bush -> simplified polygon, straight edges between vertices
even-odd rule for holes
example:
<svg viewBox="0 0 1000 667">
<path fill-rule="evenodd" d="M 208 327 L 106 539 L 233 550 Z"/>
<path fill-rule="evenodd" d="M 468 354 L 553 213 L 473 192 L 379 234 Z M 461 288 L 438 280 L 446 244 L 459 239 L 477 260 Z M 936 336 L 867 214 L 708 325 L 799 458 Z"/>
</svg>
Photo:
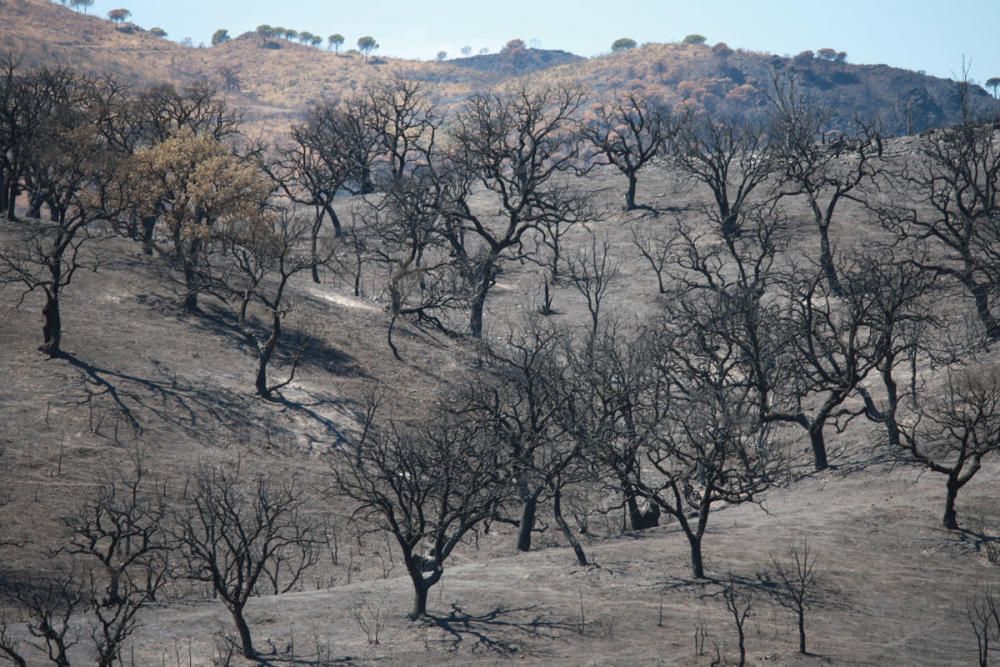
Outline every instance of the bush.
<svg viewBox="0 0 1000 667">
<path fill-rule="evenodd" d="M 682 43 L 689 45 L 700 45 L 704 44 L 708 39 L 704 36 L 699 34 L 690 34 L 685 36 Z"/>
</svg>

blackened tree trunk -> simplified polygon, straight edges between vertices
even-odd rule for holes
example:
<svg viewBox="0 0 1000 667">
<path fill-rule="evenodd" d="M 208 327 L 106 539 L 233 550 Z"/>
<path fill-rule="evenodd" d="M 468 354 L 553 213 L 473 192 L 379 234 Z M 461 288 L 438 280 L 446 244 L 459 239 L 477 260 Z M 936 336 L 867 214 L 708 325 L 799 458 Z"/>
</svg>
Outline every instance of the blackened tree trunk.
<svg viewBox="0 0 1000 667">
<path fill-rule="evenodd" d="M 519 526 L 517 544 L 517 550 L 526 552 L 531 550 L 532 531 L 534 527 L 536 518 L 538 497 L 536 493 L 523 499 L 522 512 Z"/>
<path fill-rule="evenodd" d="M 824 421 L 818 421 L 808 428 L 809 436 L 814 458 L 814 470 L 821 471 L 828 469 L 828 458 L 823 431 Z"/>
<path fill-rule="evenodd" d="M 244 610 L 242 605 L 233 604 L 229 606 L 231 614 L 238 631 L 242 653 L 245 658 L 253 660 L 256 656 L 256 652 L 253 646 L 250 630 L 244 616 Z"/>
<path fill-rule="evenodd" d="M 957 496 L 962 485 L 955 475 L 950 475 L 946 487 L 945 511 L 943 518 L 943 523 L 944 527 L 950 530 L 957 530 L 959 526 L 957 519 L 956 502 Z"/>
<path fill-rule="evenodd" d="M 990 285 L 985 283 L 978 283 L 970 281 L 976 309 L 978 317 L 984 326 L 987 334 L 992 341 L 1000 340 L 1000 323 L 998 323 L 991 310 L 989 297 Z"/>
<path fill-rule="evenodd" d="M 7 189 L 7 198 L 5 214 L 6 218 L 11 221 L 16 221 L 16 203 L 19 190 L 16 179 L 9 181 Z"/>
<path fill-rule="evenodd" d="M 272 332 L 268 340 L 258 349 L 258 367 L 255 384 L 257 395 L 266 398 L 270 396 L 271 391 L 268 386 L 267 375 L 267 367 L 277 347 L 281 333 L 281 326 L 280 315 L 274 314 L 272 321 Z"/>
<path fill-rule="evenodd" d="M 627 173 L 628 181 L 628 188 L 626 194 L 626 210 L 630 211 L 638 209 L 636 202 L 637 180 L 637 176 L 635 172 L 631 172 Z"/>
<path fill-rule="evenodd" d="M 421 582 L 414 580 L 414 604 L 409 617 L 412 620 L 416 620 L 426 615 L 427 611 L 427 601 L 429 589 Z"/>
<path fill-rule="evenodd" d="M 157 219 L 155 216 L 148 216 L 143 218 L 141 222 L 142 228 L 142 233 L 143 255 L 152 256 L 154 252 L 154 232 Z"/>
<path fill-rule="evenodd" d="M 43 308 L 43 344 L 39 347 L 40 351 L 52 358 L 58 357 L 61 353 L 61 318 L 58 288 L 57 286 L 46 291 L 46 302 Z"/>
<path fill-rule="evenodd" d="M 826 281 L 832 294 L 839 296 L 843 296 L 843 291 L 835 265 L 829 235 L 829 224 L 821 224 L 818 226 L 820 239 L 820 264 Z"/>
<path fill-rule="evenodd" d="M 687 536 L 689 541 L 691 554 L 692 575 L 697 579 L 705 579 L 704 566 L 702 552 L 702 537 L 693 533 L 688 533 Z"/>
</svg>

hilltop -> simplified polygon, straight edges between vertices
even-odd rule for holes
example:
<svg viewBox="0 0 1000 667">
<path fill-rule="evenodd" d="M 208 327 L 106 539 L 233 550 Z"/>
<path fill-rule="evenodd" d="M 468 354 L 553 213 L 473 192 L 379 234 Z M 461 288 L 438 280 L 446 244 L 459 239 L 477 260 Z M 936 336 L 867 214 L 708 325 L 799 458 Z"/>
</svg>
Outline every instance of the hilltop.
<svg viewBox="0 0 1000 667">
<path fill-rule="evenodd" d="M 649 44 L 627 51 L 588 59 L 558 50 L 528 49 L 435 62 L 376 57 L 368 61 L 356 53 L 338 54 L 280 39 L 263 39 L 252 32 L 211 48 L 185 46 L 137 28 L 126 31 L 117 29 L 110 21 L 84 15 L 45 0 L 11 0 L 0 6 L 0 36 L 8 49 L 22 56 L 26 64 L 58 64 L 111 75 L 138 86 L 166 82 L 184 84 L 207 78 L 223 89 L 253 129 L 268 133 L 279 131 L 300 116 L 307 106 L 323 98 L 348 95 L 372 81 L 401 76 L 426 82 L 435 98 L 446 107 L 472 93 L 504 85 L 560 83 L 582 86 L 598 97 L 620 90 L 639 89 L 675 105 L 693 105 L 711 109 L 724 107 L 752 115 L 764 106 L 774 70 L 795 73 L 803 93 L 835 112 L 830 129 L 842 127 L 857 117 L 867 120 L 878 118 L 888 134 L 910 134 L 955 122 L 961 112 L 959 83 L 885 65 L 859 65 L 815 57 L 784 57 L 719 45 Z M 996 109 L 996 103 L 981 87 L 973 87 L 973 100 L 979 107 Z"/>
</svg>

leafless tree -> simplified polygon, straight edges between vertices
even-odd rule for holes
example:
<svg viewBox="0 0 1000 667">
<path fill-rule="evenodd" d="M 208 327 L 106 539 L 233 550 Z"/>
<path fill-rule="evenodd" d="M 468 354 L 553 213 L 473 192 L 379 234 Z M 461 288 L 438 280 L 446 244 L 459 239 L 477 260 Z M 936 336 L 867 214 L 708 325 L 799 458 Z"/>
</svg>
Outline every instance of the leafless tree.
<svg viewBox="0 0 1000 667">
<path fill-rule="evenodd" d="M 915 461 L 933 472 L 946 476 L 946 493 L 943 525 L 949 529 L 958 529 L 956 501 L 959 492 L 981 468 L 983 459 L 1000 451 L 1000 370 L 994 365 L 962 371 L 949 371 L 940 394 L 924 399 L 910 420 L 899 425 L 903 445 L 908 453 Z"/>
<path fill-rule="evenodd" d="M 728 330 L 740 315 L 741 302 L 718 293 L 707 291 L 676 295 L 658 333 L 657 356 L 649 361 L 656 364 L 664 389 L 666 405 L 648 417 L 656 423 L 651 436 L 643 446 L 642 457 L 653 473 L 641 480 L 641 493 L 677 520 L 690 545 L 692 572 L 697 579 L 705 576 L 701 545 L 713 504 L 720 501 L 735 504 L 755 501 L 759 494 L 782 480 L 784 464 L 770 427 L 759 412 L 756 387 L 748 380 L 740 347 Z"/>
<path fill-rule="evenodd" d="M 401 358 L 391 336 L 398 317 L 411 317 L 446 331 L 441 314 L 462 308 L 467 304 L 469 290 L 463 268 L 450 251 L 449 230 L 445 215 L 449 194 L 454 182 L 447 170 L 439 171 L 436 163 L 430 160 L 432 153 L 427 151 L 425 164 L 413 174 L 404 175 L 387 184 L 383 197 L 361 210 L 361 218 L 371 240 L 367 247 L 369 258 L 387 270 L 386 289 L 389 295 L 391 318 L 387 336 L 388 343 L 396 357 Z"/>
<path fill-rule="evenodd" d="M 504 477 L 505 466 L 480 427 L 473 420 L 461 419 L 445 410 L 433 414 L 422 424 L 407 428 L 393 423 L 382 429 L 366 428 L 366 434 L 336 466 L 336 481 L 339 492 L 359 504 L 355 515 L 370 525 L 388 530 L 397 541 L 414 588 L 414 604 L 409 618 L 417 619 L 426 615 L 428 591 L 443 577 L 445 562 L 467 534 L 483 521 L 495 516 L 507 493 L 509 481 Z"/>
<path fill-rule="evenodd" d="M 863 202 L 865 195 L 861 188 L 867 184 L 872 184 L 883 167 L 881 163 L 882 141 L 875 127 L 856 120 L 857 129 L 854 134 L 829 145 L 820 141 L 830 120 L 829 114 L 807 100 L 800 91 L 794 78 L 773 77 L 773 92 L 770 97 L 773 106 L 772 117 L 777 166 L 783 170 L 782 195 L 805 198 L 819 234 L 820 249 L 819 262 L 831 292 L 836 295 L 842 294 L 829 233 L 839 205 L 842 201 Z"/>
<path fill-rule="evenodd" d="M 60 88 L 59 104 L 54 104 L 50 115 L 36 118 L 40 132 L 30 146 L 24 148 L 24 158 L 36 174 L 35 191 L 50 207 L 52 221 L 20 226 L 14 229 L 17 241 L 0 250 L 0 284 L 18 284 L 25 288 L 21 298 L 39 289 L 45 295 L 42 351 L 51 357 L 60 356 L 62 335 L 61 296 L 83 264 L 79 254 L 81 246 L 88 239 L 94 221 L 116 217 L 118 199 L 114 195 L 119 155 L 95 130 L 95 114 L 100 112 L 99 95 L 95 81 L 71 75 L 60 75 L 41 89 Z M 43 71 L 38 76 L 44 78 L 50 76 Z"/>
<path fill-rule="evenodd" d="M 274 180 L 287 198 L 292 202 L 314 207 L 314 218 L 310 239 L 313 255 L 318 255 L 319 236 L 324 221 L 328 216 L 337 236 L 342 235 L 342 225 L 333 205 L 335 198 L 350 176 L 349 166 L 341 154 L 324 145 L 322 137 L 317 136 L 317 128 L 310 122 L 292 127 L 288 144 L 278 150 L 274 158 L 262 160 L 262 167 Z M 319 284 L 318 266 L 312 270 L 313 281 Z"/>
<path fill-rule="evenodd" d="M 772 565 L 780 587 L 775 596 L 781 606 L 796 613 L 800 653 L 807 654 L 806 644 L 805 613 L 816 602 L 816 557 L 812 554 L 808 540 L 804 540 L 801 547 L 792 546 L 788 549 L 787 560 L 783 562 L 772 556 Z"/>
<path fill-rule="evenodd" d="M 653 361 L 659 354 L 655 341 L 657 331 L 651 327 L 633 331 L 614 323 L 601 329 L 597 338 L 586 345 L 572 347 L 569 362 L 571 371 L 565 379 L 581 406 L 574 435 L 584 441 L 583 447 L 588 459 L 593 462 L 600 474 L 614 480 L 609 485 L 620 495 L 632 530 L 639 530 L 659 525 L 660 507 L 644 493 L 645 475 L 640 454 L 644 446 L 653 439 L 667 401 L 667 386 Z"/>
<path fill-rule="evenodd" d="M 581 124 L 581 134 L 607 163 L 614 166 L 629 180 L 625 198 L 625 208 L 629 211 L 650 206 L 636 204 L 636 193 L 639 171 L 664 150 L 664 144 L 670 140 L 674 132 L 669 112 L 664 106 L 647 99 L 638 92 L 632 91 L 618 96 L 614 101 L 595 104 L 592 111 L 592 117 Z"/>
<path fill-rule="evenodd" d="M 973 299 L 977 314 L 991 340 L 1000 339 L 1000 326 L 995 315 L 996 286 L 1000 283 L 1000 239 L 998 235 L 1000 215 L 1000 148 L 992 124 L 976 122 L 967 111 L 962 122 L 955 126 L 930 133 L 921 138 L 917 158 L 898 168 L 888 179 L 889 190 L 884 199 L 872 204 L 884 226 L 895 234 L 900 241 L 926 247 L 927 252 L 915 251 L 923 259 L 915 260 L 922 269 L 948 280 L 959 286 Z"/>
<path fill-rule="evenodd" d="M 224 283 L 220 289 L 228 298 L 238 316 L 237 325 L 244 339 L 257 353 L 255 388 L 257 395 L 266 398 L 293 381 L 302 350 L 296 350 L 288 378 L 276 384 L 268 383 L 269 365 L 282 340 L 283 326 L 292 306 L 288 293 L 289 282 L 296 274 L 313 269 L 318 264 L 325 264 L 332 254 L 332 249 L 316 253 L 303 249 L 310 232 L 310 224 L 284 209 L 268 209 L 253 217 L 236 219 L 223 226 L 219 233 L 228 251 L 221 261 L 224 265 Z M 262 325 L 252 314 L 258 307 L 267 323 Z"/>
<path fill-rule="evenodd" d="M 131 473 L 111 466 L 101 474 L 95 497 L 83 503 L 77 512 L 66 517 L 64 522 L 69 532 L 69 544 L 61 551 L 90 560 L 96 560 L 99 566 L 91 572 L 88 583 L 90 607 L 97 622 L 92 634 L 99 667 L 110 667 L 118 661 L 124 644 L 137 627 L 139 611 L 155 598 L 169 576 L 169 545 L 164 524 L 167 516 L 165 488 L 150 480 L 139 453 L 134 451 L 131 458 Z"/>
<path fill-rule="evenodd" d="M 418 81 L 397 78 L 393 80 L 372 85 L 365 92 L 369 105 L 372 128 L 379 136 L 389 159 L 391 179 L 402 178 L 414 162 L 420 163 L 428 147 L 434 143 L 441 119 L 430 100 L 423 84 Z"/>
<path fill-rule="evenodd" d="M 732 617 L 737 631 L 739 654 L 739 667 L 743 667 L 746 663 L 745 630 L 746 621 L 752 610 L 753 604 L 753 598 L 752 591 L 739 592 L 734 582 L 730 580 L 723 588 L 723 595 L 727 609 Z"/>
<path fill-rule="evenodd" d="M 981 667 L 987 667 L 990 663 L 990 641 L 1000 639 L 1000 602 L 991 588 L 987 586 L 984 590 L 978 592 L 967 601 L 967 618 L 976 638 L 977 650 L 977 664 Z"/>
<path fill-rule="evenodd" d="M 453 120 L 451 134 L 457 162 L 467 173 L 468 185 L 464 192 L 456 193 L 449 214 L 460 226 L 453 234 L 453 246 L 467 264 L 476 284 L 471 300 L 470 331 L 473 337 L 481 338 L 486 300 L 504 261 L 525 255 L 524 241 L 540 229 L 556 222 L 567 225 L 586 220 L 591 216 L 587 197 L 559 183 L 558 176 L 576 166 L 579 149 L 574 124 L 583 99 L 580 91 L 568 88 L 550 88 L 534 91 L 523 88 L 511 94 L 477 94 L 467 101 Z M 476 182 L 493 195 L 499 210 L 500 221 L 496 223 L 474 211 L 468 200 L 469 188 Z M 471 252 L 458 237 L 459 233 L 473 235 L 483 245 L 480 253 Z"/>
<path fill-rule="evenodd" d="M 741 232 L 742 220 L 753 208 L 771 200 L 774 195 L 769 192 L 758 198 L 769 178 L 776 174 L 778 164 L 770 143 L 766 125 L 750 120 L 718 119 L 708 115 L 689 115 L 679 121 L 671 155 L 677 167 L 693 181 L 708 188 L 713 204 L 704 208 L 706 215 L 721 234 L 726 243 L 731 243 Z"/>
<path fill-rule="evenodd" d="M 609 258 L 610 241 L 606 238 L 599 244 L 595 234 L 591 238 L 590 248 L 582 250 L 568 262 L 569 279 L 574 288 L 584 297 L 591 322 L 590 338 L 596 338 L 601 322 L 601 308 L 612 284 L 617 277 L 621 266 Z"/>
<path fill-rule="evenodd" d="M 482 363 L 484 371 L 468 390 L 466 411 L 481 424 L 494 447 L 508 463 L 513 486 L 520 504 L 517 547 L 521 551 L 530 551 L 539 506 L 559 481 L 559 487 L 570 480 L 575 462 L 583 446 L 582 439 L 573 437 L 575 417 L 575 401 L 564 382 L 566 374 L 560 355 L 564 353 L 565 335 L 545 322 L 533 317 L 523 333 L 510 333 L 503 343 L 486 347 Z"/>
<path fill-rule="evenodd" d="M 33 648 L 45 654 L 50 663 L 59 667 L 70 667 L 69 650 L 79 642 L 79 637 L 72 627 L 73 616 L 86 601 L 79 573 L 70 571 L 58 574 L 52 579 L 27 581 L 17 586 L 14 592 L 16 599 L 24 608 L 28 616 L 26 623 L 28 632 L 32 639 L 27 642 Z M 21 652 L 17 641 L 8 633 L 6 624 L 0 623 L 0 657 L 20 666 L 30 664 Z"/>
<path fill-rule="evenodd" d="M 250 480 L 240 468 L 203 466 L 194 472 L 186 484 L 185 508 L 177 512 L 175 536 L 187 565 L 187 577 L 210 584 L 231 615 L 236 626 L 243 655 L 251 659 L 257 656 L 244 612 L 247 604 L 279 561 L 296 552 L 307 552 L 314 543 L 312 525 L 303 512 L 305 499 L 296 481 L 280 482 L 269 475 L 259 475 Z M 301 574 L 300 567 L 308 567 L 315 559 L 306 559 L 290 564 L 293 577 Z"/>
</svg>

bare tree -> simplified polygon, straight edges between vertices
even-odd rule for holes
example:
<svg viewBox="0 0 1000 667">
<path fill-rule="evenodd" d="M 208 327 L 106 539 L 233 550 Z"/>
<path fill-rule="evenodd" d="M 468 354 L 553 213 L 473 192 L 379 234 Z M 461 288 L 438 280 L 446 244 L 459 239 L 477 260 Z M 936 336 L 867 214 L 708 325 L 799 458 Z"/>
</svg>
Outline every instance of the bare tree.
<svg viewBox="0 0 1000 667">
<path fill-rule="evenodd" d="M 746 663 L 745 630 L 746 621 L 752 610 L 753 602 L 752 591 L 738 592 L 735 582 L 731 580 L 723 587 L 723 595 L 727 609 L 732 617 L 737 631 L 739 655 L 738 667 L 743 667 Z"/>
<path fill-rule="evenodd" d="M 967 601 L 967 618 L 976 638 L 977 650 L 977 664 L 981 667 L 987 667 L 990 663 L 990 641 L 1000 638 L 1000 605 L 994 592 L 988 586 L 983 590 L 978 592 Z"/>
<path fill-rule="evenodd" d="M 62 551 L 85 558 L 97 560 L 99 567 L 89 576 L 90 607 L 97 622 L 92 634 L 99 667 L 112 667 L 119 659 L 123 645 L 136 629 L 140 610 L 156 598 L 157 593 L 167 581 L 169 570 L 169 546 L 163 524 L 167 517 L 165 488 L 150 481 L 139 452 L 133 452 L 131 459 L 132 472 L 126 472 L 109 466 L 101 475 L 95 497 L 81 505 L 78 511 L 64 519 L 69 534 L 69 544 Z"/>
<path fill-rule="evenodd" d="M 475 422 L 438 411 L 423 424 L 408 428 L 392 423 L 380 432 L 366 427 L 366 434 L 336 466 L 336 483 L 340 493 L 358 503 L 357 514 L 371 525 L 390 531 L 399 546 L 414 589 L 414 604 L 409 616 L 414 620 L 426 616 L 428 591 L 443 577 L 445 562 L 467 534 L 484 520 L 495 516 L 508 491 L 503 462 Z"/>
<path fill-rule="evenodd" d="M 611 102 L 599 103 L 594 106 L 592 119 L 581 124 L 581 134 L 607 163 L 616 167 L 629 180 L 625 198 L 625 208 L 629 211 L 650 206 L 636 204 L 636 193 L 639 171 L 665 149 L 664 145 L 673 134 L 669 112 L 661 105 L 647 99 L 635 90 L 621 95 Z"/>
<path fill-rule="evenodd" d="M 517 547 L 521 552 L 530 550 L 539 504 L 548 499 L 546 494 L 568 482 L 583 445 L 581 439 L 573 437 L 575 404 L 573 394 L 566 391 L 564 365 L 559 356 L 564 353 L 565 336 L 543 321 L 533 318 L 521 334 L 510 333 L 502 344 L 487 346 L 482 362 L 485 371 L 469 389 L 466 409 L 482 425 L 496 450 L 502 453 L 509 466 L 513 486 L 520 504 Z"/>
<path fill-rule="evenodd" d="M 704 208 L 706 215 L 719 231 L 726 243 L 731 243 L 740 233 L 742 220 L 752 208 L 770 200 L 774 195 L 769 193 L 761 199 L 755 196 L 775 173 L 777 166 L 774 152 L 770 147 L 767 129 L 763 124 L 748 120 L 716 119 L 709 115 L 698 116 L 690 115 L 679 121 L 671 155 L 677 167 L 693 181 L 708 188 L 713 204 Z"/>
<path fill-rule="evenodd" d="M 482 244 L 482 252 L 476 255 L 468 250 L 456 231 L 452 241 L 456 251 L 462 254 L 476 283 L 471 301 L 470 330 L 473 337 L 482 337 L 484 306 L 503 262 L 523 256 L 525 238 L 546 225 L 557 221 L 567 225 L 587 219 L 590 215 L 587 198 L 558 183 L 557 176 L 574 167 L 578 153 L 578 140 L 573 126 L 583 98 L 580 91 L 567 88 L 551 88 L 535 91 L 523 88 L 515 93 L 476 95 L 469 99 L 455 117 L 451 137 L 455 146 L 456 160 L 467 173 L 469 187 L 476 181 L 494 196 L 501 220 L 497 223 L 473 211 L 468 199 L 468 189 L 456 195 L 449 213 L 460 225 L 460 232 L 473 234 Z"/>
<path fill-rule="evenodd" d="M 853 136 L 843 136 L 833 144 L 820 143 L 831 117 L 800 94 L 795 78 L 780 79 L 776 74 L 773 80 L 774 91 L 772 96 L 774 129 L 778 166 L 784 171 L 782 195 L 803 197 L 807 202 L 818 232 L 820 245 L 819 262 L 832 294 L 842 294 L 829 233 L 841 201 L 863 202 L 862 186 L 873 183 L 882 166 L 878 163 L 882 153 L 882 140 L 874 126 L 855 120 L 857 129 Z"/>
<path fill-rule="evenodd" d="M 454 184 L 449 173 L 439 173 L 428 151 L 423 169 L 396 179 L 386 186 L 384 198 L 371 202 L 360 214 L 371 240 L 367 247 L 368 254 L 373 262 L 387 268 L 386 290 L 389 296 L 391 318 L 386 339 L 396 359 L 401 358 L 392 336 L 398 317 L 411 317 L 445 331 L 446 327 L 441 319 L 442 313 L 466 307 L 469 291 L 463 267 L 450 252 L 449 229 L 444 211 L 448 204 L 449 190 Z"/>
<path fill-rule="evenodd" d="M 915 254 L 924 255 L 918 264 L 922 269 L 954 282 L 973 299 L 977 314 L 991 340 L 1000 339 L 1000 326 L 995 315 L 996 286 L 1000 283 L 1000 240 L 997 221 L 1000 216 L 1000 144 L 996 143 L 993 125 L 976 123 L 967 109 L 962 122 L 953 127 L 929 133 L 921 139 L 917 160 L 895 171 L 889 179 L 889 200 L 873 203 L 883 225 L 898 236 L 899 241 L 927 247 L 928 253 L 917 250 Z"/>
<path fill-rule="evenodd" d="M 620 265 L 609 259 L 610 241 L 605 237 L 599 246 L 596 235 L 592 235 L 589 250 L 585 249 L 569 260 L 569 279 L 574 288 L 584 297 L 591 320 L 590 339 L 596 338 L 601 321 L 601 308 L 612 284 L 619 272 Z"/>
<path fill-rule="evenodd" d="M 60 304 L 63 291 L 83 264 L 79 252 L 96 220 L 116 217 L 117 198 L 113 196 L 120 157 L 95 129 L 95 116 L 100 107 L 96 82 L 84 78 L 61 74 L 41 88 L 54 94 L 58 90 L 59 100 L 51 110 L 51 114 L 39 119 L 39 134 L 25 152 L 25 160 L 30 163 L 35 174 L 34 191 L 50 207 L 52 220 L 15 228 L 16 241 L 0 251 L 0 284 L 20 284 L 24 289 L 21 299 L 30 292 L 41 290 L 45 296 L 43 315 L 43 343 L 39 349 L 51 357 L 61 356 L 62 321 Z M 49 75 L 44 72 L 38 75 L 45 80 Z"/>
<path fill-rule="evenodd" d="M 923 401 L 912 418 L 899 426 L 903 445 L 914 460 L 931 471 L 946 476 L 945 509 L 942 522 L 947 529 L 959 529 L 956 501 L 959 492 L 981 468 L 983 458 L 1000 451 L 1000 368 L 991 366 L 963 371 L 949 371 L 940 394 Z"/>
<path fill-rule="evenodd" d="M 28 641 L 30 646 L 46 655 L 49 662 L 59 667 L 70 667 L 69 650 L 79 642 L 79 635 L 73 630 L 71 621 L 81 605 L 85 603 L 85 594 L 79 579 L 79 572 L 58 573 L 53 579 L 26 581 L 14 589 L 16 600 L 25 608 L 28 618 L 26 622 L 27 630 L 32 639 Z M 0 622 L 0 658 L 4 658 L 17 665 L 29 664 L 20 651 L 17 642 L 8 634 L 6 625 Z"/>
<path fill-rule="evenodd" d="M 788 559 L 783 562 L 772 556 L 772 563 L 780 588 L 775 597 L 781 606 L 796 613 L 800 653 L 807 654 L 806 644 L 805 613 L 816 600 L 816 558 L 811 552 L 809 543 L 806 539 L 800 547 L 792 545 L 788 550 Z"/>
<path fill-rule="evenodd" d="M 247 604 L 278 560 L 313 543 L 312 526 L 303 512 L 305 499 L 296 481 L 280 482 L 268 475 L 259 475 L 250 481 L 239 467 L 233 469 L 203 466 L 193 473 L 186 485 L 186 507 L 175 516 L 175 537 L 186 560 L 188 577 L 209 583 L 230 613 L 236 626 L 243 655 L 251 659 L 257 656 L 244 612 Z"/>
<path fill-rule="evenodd" d="M 656 422 L 641 454 L 654 474 L 642 478 L 640 492 L 677 520 L 690 545 L 692 572 L 697 579 L 705 576 L 701 545 L 714 502 L 736 504 L 755 501 L 760 493 L 781 480 L 784 464 L 770 428 L 759 412 L 757 392 L 745 371 L 740 347 L 728 330 L 741 315 L 742 302 L 719 293 L 704 291 L 677 295 L 672 301 L 658 336 L 656 364 L 663 383 L 666 403 L 662 408 L 654 405 L 647 419 Z"/>
<path fill-rule="evenodd" d="M 412 162 L 423 157 L 429 146 L 433 145 L 441 121 L 422 84 L 418 81 L 397 78 L 391 81 L 373 85 L 366 90 L 370 111 L 369 117 L 373 129 L 380 137 L 389 159 L 391 178 L 396 179 L 403 177 Z"/>
<path fill-rule="evenodd" d="M 257 367 L 254 384 L 257 395 L 266 398 L 293 381 L 302 349 L 295 353 L 288 378 L 276 384 L 268 383 L 269 365 L 282 340 L 283 326 L 292 306 L 288 293 L 289 282 L 296 274 L 314 269 L 318 264 L 325 264 L 332 254 L 332 249 L 325 252 L 306 251 L 303 247 L 311 228 L 309 223 L 295 217 L 294 213 L 281 209 L 270 209 L 250 217 L 230 221 L 219 231 L 228 251 L 222 261 L 226 263 L 224 291 L 238 316 L 237 325 L 242 336 L 257 353 Z M 260 324 L 252 314 L 255 308 L 260 309 L 267 324 Z"/>
</svg>

